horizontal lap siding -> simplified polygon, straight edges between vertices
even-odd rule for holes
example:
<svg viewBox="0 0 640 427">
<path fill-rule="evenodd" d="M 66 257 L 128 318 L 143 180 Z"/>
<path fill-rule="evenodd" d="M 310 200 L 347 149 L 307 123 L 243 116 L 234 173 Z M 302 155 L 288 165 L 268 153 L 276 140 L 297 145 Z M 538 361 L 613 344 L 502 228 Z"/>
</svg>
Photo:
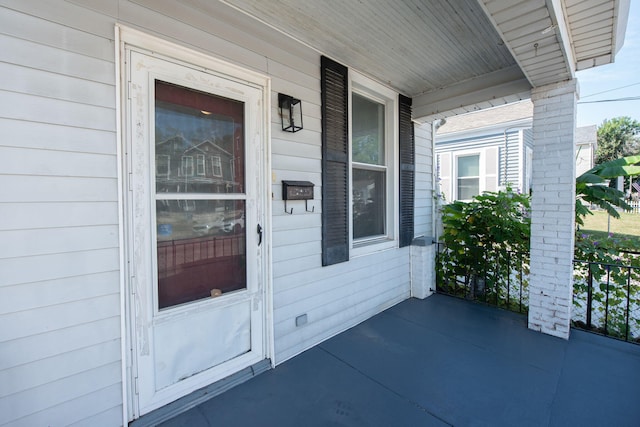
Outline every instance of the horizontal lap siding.
<svg viewBox="0 0 640 427">
<path fill-rule="evenodd" d="M 505 151 L 505 141 L 503 132 L 497 133 L 493 132 L 489 134 L 471 137 L 461 137 L 457 139 L 453 137 L 439 137 L 437 140 L 436 154 L 449 152 L 454 153 L 461 151 L 478 151 L 492 147 L 499 149 L 499 159 L 500 163 L 499 172 L 499 181 L 500 185 L 510 184 L 516 190 L 519 186 L 519 168 L 521 163 L 520 156 L 520 130 L 508 130 L 507 135 L 508 146 L 506 154 Z M 508 166 L 505 181 L 505 154 Z"/>
<path fill-rule="evenodd" d="M 0 104 L 0 125 L 5 133 L 0 144 L 0 238 L 12 246 L 0 251 L 0 425 L 39 425 L 46 424 L 115 425 L 121 423 L 122 397 L 120 348 L 119 277 L 115 80 L 113 26 L 117 21 L 270 76 L 271 84 L 272 248 L 276 362 L 280 362 L 410 296 L 409 247 L 359 257 L 332 267 L 321 267 L 321 135 L 320 54 L 256 24 L 222 4 L 202 2 L 202 11 L 168 0 L 109 1 L 83 0 L 74 1 L 8 0 L 0 11 L 0 19 L 12 24 L 0 26 L 0 72 L 11 77 L 0 82 L 0 96 L 13 105 Z M 430 131 L 416 132 L 416 234 L 426 234 L 431 225 Z M 295 134 L 282 132 L 276 94 L 283 93 L 302 99 L 304 130 Z M 294 215 L 284 213 L 281 180 L 304 180 L 314 182 L 314 200 L 308 201 L 308 213 L 302 200 L 287 203 Z M 296 315 L 308 313 L 308 325 L 295 327 Z M 208 17 L 208 8 L 216 9 L 215 18 Z"/>
<path fill-rule="evenodd" d="M 274 306 L 275 328 L 278 339 L 276 349 L 276 360 L 283 361 L 364 320 L 409 297 L 410 282 L 409 271 L 409 246 L 353 259 L 349 261 L 331 266 L 299 271 L 276 278 L 274 282 L 275 291 Z M 295 317 L 307 313 L 308 323 L 301 327 L 295 327 Z M 319 254 L 302 260 L 318 266 L 320 258 Z"/>
<path fill-rule="evenodd" d="M 0 13 L 0 75 L 0 126 L 3 130 L 0 150 L 0 264 L 0 423 L 18 426 L 80 424 L 99 414 L 111 414 L 102 425 L 121 424 L 122 404 L 118 217 L 114 46 L 112 40 L 39 18 L 36 14 L 1 8 Z"/>
<path fill-rule="evenodd" d="M 506 157 L 507 159 L 507 171 L 506 182 L 504 182 L 504 177 L 500 176 L 500 181 L 503 186 L 509 184 L 514 190 L 516 189 L 521 190 L 520 185 L 520 169 L 521 165 L 520 152 L 520 143 L 521 139 L 519 130 L 512 133 L 510 132 L 507 133 L 508 137 L 508 149 Z M 504 160 L 505 156 L 501 154 L 501 174 L 504 174 Z"/>
<path fill-rule="evenodd" d="M 415 203 L 414 232 L 415 236 L 431 236 L 433 232 L 432 224 L 434 195 L 433 188 L 433 163 L 432 140 L 432 127 L 430 123 L 419 126 L 414 124 L 415 132 L 415 153 L 416 157 L 415 170 Z"/>
</svg>

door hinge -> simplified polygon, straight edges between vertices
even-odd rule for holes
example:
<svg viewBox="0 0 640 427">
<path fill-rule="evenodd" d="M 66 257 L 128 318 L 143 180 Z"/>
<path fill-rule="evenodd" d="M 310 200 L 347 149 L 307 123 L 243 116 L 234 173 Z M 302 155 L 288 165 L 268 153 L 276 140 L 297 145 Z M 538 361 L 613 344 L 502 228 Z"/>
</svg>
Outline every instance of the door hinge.
<svg viewBox="0 0 640 427">
<path fill-rule="evenodd" d="M 139 383 L 137 375 L 135 378 L 134 376 L 134 393 L 137 395 L 139 395 Z"/>
<path fill-rule="evenodd" d="M 133 88 L 132 83 L 133 82 L 129 81 L 127 83 L 127 99 L 132 99 L 132 92 Z"/>
</svg>

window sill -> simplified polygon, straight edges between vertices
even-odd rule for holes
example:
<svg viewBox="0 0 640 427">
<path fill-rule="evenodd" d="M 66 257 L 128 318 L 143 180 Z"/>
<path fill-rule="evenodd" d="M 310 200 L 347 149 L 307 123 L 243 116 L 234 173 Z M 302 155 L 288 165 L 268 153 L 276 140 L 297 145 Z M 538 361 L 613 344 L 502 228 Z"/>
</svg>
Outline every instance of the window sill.
<svg viewBox="0 0 640 427">
<path fill-rule="evenodd" d="M 394 249 L 398 247 L 398 240 L 392 239 L 385 237 L 381 237 L 381 238 L 362 241 L 354 241 L 352 246 L 351 253 L 351 258 L 359 257 L 366 255 L 391 249 Z"/>
</svg>

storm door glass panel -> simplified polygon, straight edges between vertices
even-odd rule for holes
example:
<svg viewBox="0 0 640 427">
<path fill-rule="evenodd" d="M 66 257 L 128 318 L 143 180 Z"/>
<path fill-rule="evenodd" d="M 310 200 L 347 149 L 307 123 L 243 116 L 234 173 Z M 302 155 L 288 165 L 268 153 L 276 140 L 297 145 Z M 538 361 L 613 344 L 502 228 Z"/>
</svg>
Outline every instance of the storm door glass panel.
<svg viewBox="0 0 640 427">
<path fill-rule="evenodd" d="M 161 163 L 155 167 L 158 301 L 159 309 L 204 299 L 220 297 L 227 293 L 246 288 L 246 260 L 244 158 L 244 103 L 163 82 L 155 81 L 155 159 Z"/>
<path fill-rule="evenodd" d="M 458 200 L 469 200 L 480 194 L 479 187 L 479 177 L 480 173 L 479 168 L 479 155 L 472 155 L 468 156 L 464 156 L 458 157 L 458 173 L 457 180 Z"/>
<path fill-rule="evenodd" d="M 156 192 L 161 193 L 244 193 L 244 103 L 159 81 L 156 81 L 155 126 L 155 158 L 163 158 L 163 167 L 159 171 L 164 173 L 156 175 Z M 167 174 L 165 163 L 170 168 Z"/>
</svg>

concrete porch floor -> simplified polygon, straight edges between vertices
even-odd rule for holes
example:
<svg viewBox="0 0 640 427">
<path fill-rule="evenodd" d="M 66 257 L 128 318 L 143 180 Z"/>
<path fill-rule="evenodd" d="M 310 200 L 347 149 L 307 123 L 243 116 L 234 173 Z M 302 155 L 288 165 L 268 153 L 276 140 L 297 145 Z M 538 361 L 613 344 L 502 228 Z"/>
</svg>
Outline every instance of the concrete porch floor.
<svg viewBox="0 0 640 427">
<path fill-rule="evenodd" d="M 167 427 L 184 426 L 506 426 L 640 426 L 640 346 L 574 330 L 569 342 L 528 330 L 524 316 L 440 295 L 435 295 L 425 300 L 410 299 L 315 347 L 271 370 L 162 424 Z"/>
</svg>

